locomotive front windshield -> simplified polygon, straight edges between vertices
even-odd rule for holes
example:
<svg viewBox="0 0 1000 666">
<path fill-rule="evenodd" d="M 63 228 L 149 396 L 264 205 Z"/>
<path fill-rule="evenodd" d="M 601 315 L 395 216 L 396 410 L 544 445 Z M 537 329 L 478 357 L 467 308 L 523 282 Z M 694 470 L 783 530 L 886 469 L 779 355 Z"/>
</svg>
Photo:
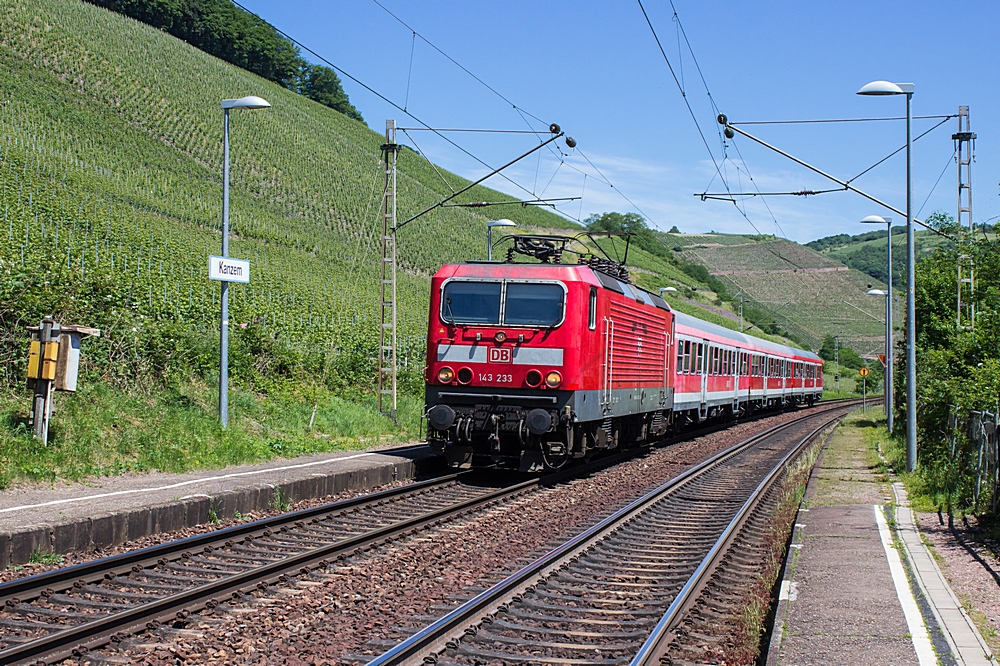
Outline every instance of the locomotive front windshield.
<svg viewBox="0 0 1000 666">
<path fill-rule="evenodd" d="M 562 285 L 554 283 L 529 283 L 494 281 L 451 280 L 444 286 L 441 303 L 441 318 L 443 322 L 453 324 L 496 325 L 554 327 L 562 321 L 565 295 Z"/>
</svg>

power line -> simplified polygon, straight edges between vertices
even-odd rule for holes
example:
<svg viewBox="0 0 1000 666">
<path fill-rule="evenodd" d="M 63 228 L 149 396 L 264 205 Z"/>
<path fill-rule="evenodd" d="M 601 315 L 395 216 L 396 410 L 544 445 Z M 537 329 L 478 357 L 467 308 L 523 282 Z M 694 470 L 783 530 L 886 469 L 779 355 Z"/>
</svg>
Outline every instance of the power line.
<svg viewBox="0 0 1000 666">
<path fill-rule="evenodd" d="M 742 121 L 740 122 L 730 121 L 729 125 L 762 125 L 795 124 L 832 123 L 844 123 L 905 120 L 905 117 L 883 117 L 840 119 L 814 119 L 792 120 L 758 121 Z M 955 118 L 956 114 L 949 115 L 931 115 L 913 116 L 912 119 L 948 119 Z"/>
<path fill-rule="evenodd" d="M 498 129 L 464 128 L 442 128 L 416 127 L 414 128 L 398 128 L 402 131 L 424 131 L 445 132 L 468 133 L 497 133 L 528 134 L 540 135 L 552 133 L 549 130 L 514 130 Z"/>
<path fill-rule="evenodd" d="M 539 118 L 515 104 L 506 97 L 477 76 L 423 36 L 383 5 L 377 0 L 372 1 L 394 19 L 409 30 L 436 51 L 505 102 L 509 104 L 515 109 L 526 114 L 535 120 L 543 124 L 547 124 Z"/>
<path fill-rule="evenodd" d="M 472 159 L 501 177 L 519 189 L 535 197 L 535 193 L 529 190 L 502 173 L 498 173 L 492 166 L 468 150 L 433 128 L 414 114 L 350 74 L 310 48 L 283 31 L 276 27 L 272 26 L 275 31 L 301 49 L 307 52 L 330 67 L 394 108 L 408 116 Z M 263 18 L 242 5 L 236 0 L 232 0 L 234 5 L 260 20 L 266 23 Z"/>
</svg>

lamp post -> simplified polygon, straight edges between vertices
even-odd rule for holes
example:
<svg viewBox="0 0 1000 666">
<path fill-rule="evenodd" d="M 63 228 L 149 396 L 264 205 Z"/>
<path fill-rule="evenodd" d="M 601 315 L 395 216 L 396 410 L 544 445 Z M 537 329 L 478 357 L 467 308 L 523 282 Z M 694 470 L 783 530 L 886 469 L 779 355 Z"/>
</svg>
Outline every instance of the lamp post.
<svg viewBox="0 0 1000 666">
<path fill-rule="evenodd" d="M 860 221 L 864 224 L 885 224 L 887 228 L 887 288 L 885 292 L 875 289 L 867 291 L 867 295 L 886 295 L 886 302 L 885 357 L 885 391 L 884 406 L 886 411 L 887 425 L 887 431 L 891 435 L 893 431 L 893 333 L 892 280 L 891 218 L 874 215 L 870 215 Z"/>
<path fill-rule="evenodd" d="M 911 199 L 911 153 L 912 149 L 911 130 L 911 110 L 914 87 L 912 83 L 893 83 L 881 80 L 868 83 L 859 90 L 857 94 L 869 96 L 906 95 L 906 227 L 907 239 L 906 350 L 906 459 L 907 471 L 914 472 L 917 462 L 916 395 L 915 326 L 915 267 L 914 234 Z"/>
<path fill-rule="evenodd" d="M 492 229 L 495 227 L 514 227 L 517 225 L 513 221 L 506 219 L 500 219 L 487 222 L 487 243 L 488 245 L 487 260 L 492 262 Z"/>
<path fill-rule="evenodd" d="M 225 99 L 220 103 L 224 113 L 224 153 L 223 176 L 222 243 L 221 252 L 223 258 L 228 257 L 229 211 L 229 113 L 231 109 L 258 109 L 267 108 L 271 106 L 266 100 L 256 96 L 248 96 L 238 99 Z M 221 281 L 220 338 L 220 368 L 219 411 L 220 423 L 224 429 L 228 424 L 228 281 Z"/>
<path fill-rule="evenodd" d="M 891 316 L 892 305 L 891 300 L 892 296 L 890 291 L 877 289 L 870 289 L 865 293 L 868 295 L 877 295 L 885 297 L 885 317 L 886 321 L 885 332 L 885 362 L 884 385 L 884 403 L 887 419 L 887 432 L 892 435 L 893 427 L 892 400 L 892 374 L 891 355 L 892 339 Z"/>
</svg>

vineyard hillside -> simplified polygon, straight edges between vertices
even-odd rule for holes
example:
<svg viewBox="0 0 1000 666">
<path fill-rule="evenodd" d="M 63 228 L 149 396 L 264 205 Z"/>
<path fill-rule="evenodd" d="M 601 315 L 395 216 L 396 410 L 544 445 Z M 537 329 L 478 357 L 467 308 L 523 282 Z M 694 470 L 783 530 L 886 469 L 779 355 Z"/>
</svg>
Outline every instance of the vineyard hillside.
<svg viewBox="0 0 1000 666">
<path fill-rule="evenodd" d="M 834 258 L 788 240 L 773 237 L 718 234 L 687 235 L 681 234 L 663 234 L 662 239 L 684 260 L 704 266 L 725 284 L 730 296 L 769 313 L 782 328 L 814 350 L 820 347 L 826 335 L 839 336 L 844 344 L 869 357 L 882 350 L 884 331 L 884 300 L 865 294 L 870 285 L 883 289 L 885 285 L 871 276 L 844 265 Z"/>
<path fill-rule="evenodd" d="M 81 395 L 62 398 L 52 429 L 53 439 L 85 449 L 81 436 L 99 447 L 122 445 L 127 455 L 106 452 L 109 460 L 88 460 L 82 468 L 161 466 L 133 451 L 138 439 L 161 441 L 168 434 L 149 432 L 174 406 L 205 427 L 207 441 L 240 440 L 236 452 L 206 465 L 290 452 L 289 431 L 312 448 L 314 436 L 374 436 L 395 430 L 390 421 L 360 417 L 360 430 L 344 420 L 351 410 L 334 400 L 345 397 L 370 410 L 377 344 L 380 233 L 383 174 L 379 162 L 384 136 L 342 114 L 224 62 L 156 29 L 79 0 L 25 0 L 0 6 L 0 211 L 0 384 L 3 388 L 0 481 L 26 473 L 5 466 L 26 448 L 27 398 L 23 387 L 27 345 L 26 327 L 46 316 L 102 329 L 102 337 L 85 343 Z M 403 429 L 416 430 L 429 274 L 441 263 L 484 255 L 485 213 L 445 207 L 408 226 L 399 233 L 399 306 Z M 222 143 L 221 99 L 251 94 L 269 99 L 272 109 L 231 114 L 231 255 L 252 261 L 252 283 L 230 288 L 231 369 L 234 392 L 233 427 L 228 435 L 211 429 L 218 361 L 219 283 L 207 279 L 207 257 L 220 252 Z M 399 151 L 398 214 L 403 220 L 470 182 L 433 166 L 411 149 Z M 541 208 L 509 206 L 502 213 L 524 227 L 566 228 L 574 225 Z M 466 201 L 509 201 L 513 198 L 481 186 L 469 190 Z M 83 431 L 71 413 L 90 400 L 89 414 L 109 413 Z M 42 466 L 24 463 L 29 476 Z M 190 451 L 173 456 L 182 465 Z"/>
</svg>

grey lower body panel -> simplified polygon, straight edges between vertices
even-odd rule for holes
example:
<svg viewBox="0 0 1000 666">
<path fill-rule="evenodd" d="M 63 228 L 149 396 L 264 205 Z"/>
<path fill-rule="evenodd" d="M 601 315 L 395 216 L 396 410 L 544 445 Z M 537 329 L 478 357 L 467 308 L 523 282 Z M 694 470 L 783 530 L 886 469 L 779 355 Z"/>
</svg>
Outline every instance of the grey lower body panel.
<svg viewBox="0 0 1000 666">
<path fill-rule="evenodd" d="M 426 386 L 425 400 L 428 407 L 438 404 L 471 404 L 518 405 L 527 408 L 540 408 L 562 412 L 567 406 L 575 415 L 575 422 L 588 422 L 647 413 L 673 410 L 673 388 L 664 387 L 603 390 L 571 391 L 547 390 L 513 390 L 477 387 Z"/>
</svg>

